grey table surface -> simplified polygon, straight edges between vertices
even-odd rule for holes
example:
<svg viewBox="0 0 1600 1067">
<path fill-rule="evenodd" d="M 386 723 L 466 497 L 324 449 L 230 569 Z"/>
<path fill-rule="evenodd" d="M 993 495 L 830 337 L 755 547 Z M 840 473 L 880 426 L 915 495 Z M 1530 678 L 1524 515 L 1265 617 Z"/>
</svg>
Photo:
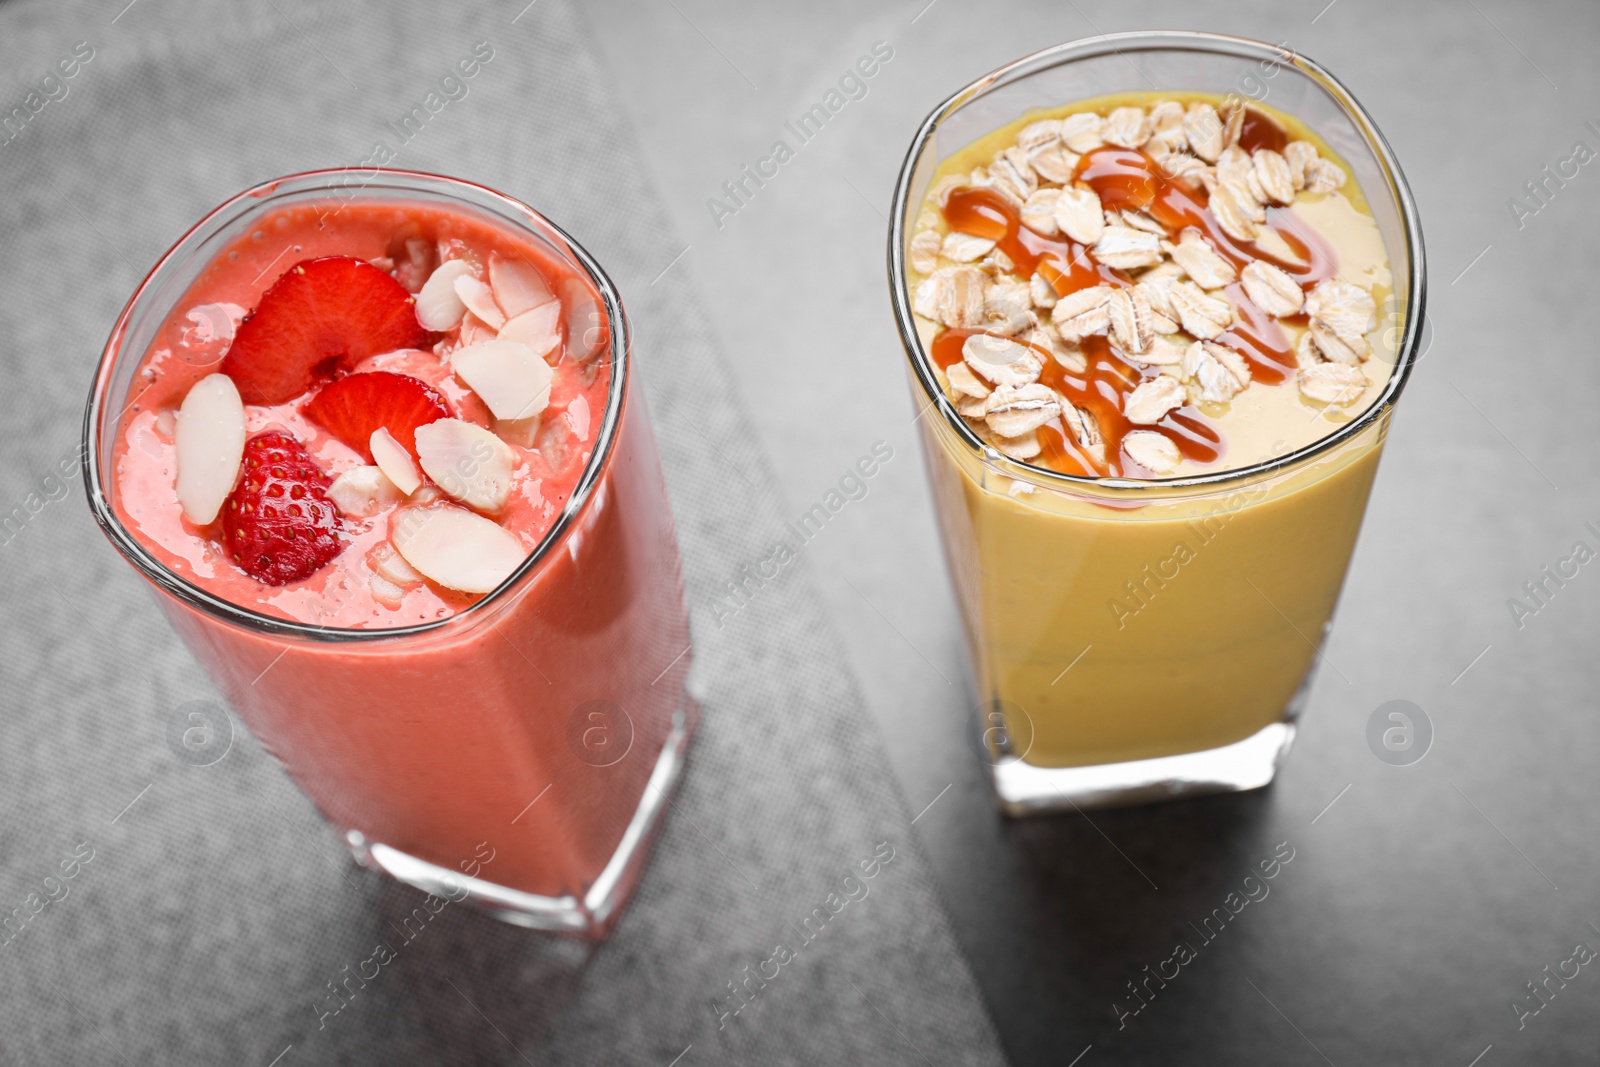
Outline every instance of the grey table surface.
<svg viewBox="0 0 1600 1067">
<path fill-rule="evenodd" d="M 1520 7 L 1501 0 L 1403 5 L 1366 0 L 1259 3 L 978 3 L 974 0 L 743 5 L 702 0 L 594 0 L 582 10 L 681 251 L 630 274 L 683 273 L 707 308 L 762 462 L 788 515 L 807 510 L 879 439 L 897 456 L 803 553 L 915 818 L 915 831 L 1007 1055 L 1018 1065 L 1093 1063 L 1468 1064 L 1595 1062 L 1600 1039 L 1600 974 L 1547 980 L 1580 942 L 1600 948 L 1600 858 L 1595 847 L 1594 645 L 1600 601 L 1587 565 L 1519 623 L 1508 603 L 1582 543 L 1600 549 L 1600 478 L 1592 462 L 1600 372 L 1589 351 L 1600 178 L 1586 165 L 1519 220 L 1507 203 L 1582 143 L 1600 150 L 1600 8 L 1580 1 Z M 1206 28 L 1285 43 L 1334 69 L 1371 111 L 1400 157 L 1421 207 L 1431 264 L 1432 347 L 1412 380 L 1397 417 L 1327 655 L 1297 746 L 1275 786 L 1251 795 L 1015 823 L 996 815 L 977 755 L 971 689 L 916 442 L 883 270 L 884 219 L 894 175 L 915 124 L 948 92 L 997 65 L 1047 44 L 1119 29 Z M 895 53 L 857 100 L 734 216 L 716 221 L 706 203 L 879 40 Z M 1285 841 L 1295 856 L 1259 901 L 1120 1030 L 1111 1005 Z M 1381 763 L 1365 741 L 1370 713 L 1396 697 L 1422 706 L 1435 734 L 1427 757 L 1407 768 Z M 928 1063 L 945 1063 L 942 1045 L 908 1032 Z"/>
<path fill-rule="evenodd" d="M 683 0 L 661 5 L 598 0 L 589 13 L 686 252 L 679 264 L 704 294 L 792 513 L 808 508 L 875 438 L 917 454 L 883 267 L 885 219 L 895 174 L 915 126 L 949 92 L 991 68 L 1050 43 L 1135 28 L 1207 29 L 1284 43 L 1334 70 L 1369 109 L 1397 152 L 1420 206 L 1430 260 L 1430 312 L 1435 340 L 1401 402 L 1331 641 L 1298 743 L 1275 787 L 1255 795 L 1019 824 L 995 816 L 980 769 L 958 625 L 920 462 L 895 463 L 808 551 L 914 810 L 933 804 L 916 822 L 1009 1054 L 1017 1064 L 1104 1063 L 1472 1063 L 1594 1063 L 1600 1046 L 1600 977 L 1586 967 L 1523 1025 L 1511 1005 L 1584 942 L 1600 949 L 1594 642 L 1600 617 L 1600 581 L 1585 566 L 1521 626 L 1507 602 L 1582 542 L 1600 549 L 1595 442 L 1600 374 L 1585 313 L 1600 276 L 1600 172 L 1587 165 L 1539 204 L 1523 188 L 1584 144 L 1600 151 L 1600 8 L 1590 3 L 1383 3 L 1378 0 L 979 3 L 974 0 L 750 6 Z M 1283 840 L 1297 855 L 1265 899 L 1119 1033 L 1111 1004 Z M 864 100 L 853 102 L 735 216 L 716 222 L 706 204 L 879 39 L 895 49 Z M 1380 763 L 1364 741 L 1370 712 L 1396 697 L 1420 704 L 1434 727 L 1432 752 L 1409 768 Z M 1519 219 L 1507 202 L 1519 196 L 1539 211 Z"/>
</svg>

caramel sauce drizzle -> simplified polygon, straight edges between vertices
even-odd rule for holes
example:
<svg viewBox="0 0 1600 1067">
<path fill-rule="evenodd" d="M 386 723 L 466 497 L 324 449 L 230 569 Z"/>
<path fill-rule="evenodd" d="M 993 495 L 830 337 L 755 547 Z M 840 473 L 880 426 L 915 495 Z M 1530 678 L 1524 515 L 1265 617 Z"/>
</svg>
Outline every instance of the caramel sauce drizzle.
<svg viewBox="0 0 1600 1067">
<path fill-rule="evenodd" d="M 1154 426 L 1131 424 L 1122 413 L 1123 397 L 1159 371 L 1125 359 L 1106 336 L 1094 335 L 1080 343 L 1089 365 L 1083 374 L 1075 374 L 1040 348 L 1045 364 L 1039 380 L 1095 416 L 1105 445 L 1103 461 L 1083 450 L 1060 418 L 1038 429 L 1041 453 L 1032 463 L 1065 473 L 1090 476 L 1155 477 L 1122 454 L 1121 440 L 1133 430 L 1152 430 L 1170 438 L 1184 457 L 1203 464 L 1219 460 L 1226 449 L 1214 422 L 1190 404 L 1173 411 Z M 1286 261 L 1251 242 L 1238 242 L 1223 231 L 1208 208 L 1208 194 L 1167 178 L 1152 158 L 1141 151 L 1106 146 L 1082 155 L 1075 176 L 1097 192 L 1106 210 L 1143 210 L 1177 234 L 1187 227 L 1199 229 L 1215 249 L 1238 269 L 1255 259 L 1276 265 L 1306 289 L 1337 272 L 1332 247 L 1282 208 L 1268 207 L 1266 224 L 1298 258 Z M 965 185 L 949 193 L 942 213 L 952 230 L 992 239 L 1023 278 L 1039 272 L 1060 296 L 1101 283 L 1119 288 L 1135 284 L 1129 274 L 1094 261 L 1087 247 L 1065 236 L 1047 237 L 1022 226 L 1019 209 L 993 189 Z M 1223 290 L 1236 311 L 1236 322 L 1216 340 L 1241 353 L 1250 365 L 1253 380 L 1272 386 L 1284 382 L 1297 366 L 1290 341 L 1275 319 L 1253 304 L 1238 281 Z M 1284 130 L 1263 113 L 1247 109 L 1239 147 L 1281 150 L 1288 140 Z M 943 370 L 961 360 L 965 338 L 981 331 L 945 328 L 935 337 L 930 355 Z"/>
</svg>

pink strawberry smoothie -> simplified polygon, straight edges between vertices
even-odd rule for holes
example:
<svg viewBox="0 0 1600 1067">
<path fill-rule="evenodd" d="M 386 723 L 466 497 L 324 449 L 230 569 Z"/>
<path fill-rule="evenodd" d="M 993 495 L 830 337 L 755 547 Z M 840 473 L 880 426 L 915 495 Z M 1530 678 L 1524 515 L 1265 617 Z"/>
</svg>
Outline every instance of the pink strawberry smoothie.
<svg viewBox="0 0 1600 1067">
<path fill-rule="evenodd" d="M 247 626 L 172 596 L 161 598 L 170 619 L 246 723 L 336 826 L 451 871 L 462 869 L 501 886 L 545 897 L 583 899 L 621 848 L 667 745 L 680 745 L 696 714 L 684 692 L 690 638 L 674 529 L 648 415 L 624 386 L 620 422 L 605 456 L 594 456 L 614 379 L 604 306 L 591 280 L 539 243 L 436 203 L 355 202 L 331 212 L 312 203 L 265 211 L 254 229 L 206 264 L 144 353 L 104 479 L 117 520 L 172 574 L 238 607 L 283 620 L 372 633 L 369 640 L 324 640 Z M 274 282 L 299 263 L 331 255 L 368 261 L 415 287 L 432 264 L 397 262 L 395 235 L 421 233 L 441 260 L 466 259 L 480 278 L 492 254 L 532 264 L 563 305 L 562 342 L 544 358 L 555 369 L 550 399 L 531 436 L 507 440 L 515 462 L 505 508 L 487 515 L 529 552 L 551 528 L 590 462 L 603 463 L 592 492 L 570 527 L 529 574 L 464 616 L 483 597 L 425 580 L 407 588 L 397 606 L 376 599 L 370 585 L 375 559 L 389 550 L 398 503 L 365 517 L 343 516 L 338 555 L 302 579 L 272 586 L 235 565 L 218 521 L 198 527 L 185 517 L 176 492 L 175 412 L 195 383 L 222 368 L 235 332 Z M 428 346 L 371 355 L 344 372 L 389 371 L 421 380 L 442 396 L 453 416 L 494 433 L 501 425 L 452 367 L 451 356 L 496 330 L 470 311 L 456 327 L 430 333 Z M 303 412 L 326 375 L 304 394 L 273 405 L 244 404 L 247 436 L 272 428 L 290 433 L 330 478 L 371 461 Z M 438 621 L 438 628 L 391 639 L 375 631 Z M 616 895 L 623 897 L 639 869 L 632 864 L 620 873 Z M 439 494 L 425 481 L 413 498 Z"/>
</svg>

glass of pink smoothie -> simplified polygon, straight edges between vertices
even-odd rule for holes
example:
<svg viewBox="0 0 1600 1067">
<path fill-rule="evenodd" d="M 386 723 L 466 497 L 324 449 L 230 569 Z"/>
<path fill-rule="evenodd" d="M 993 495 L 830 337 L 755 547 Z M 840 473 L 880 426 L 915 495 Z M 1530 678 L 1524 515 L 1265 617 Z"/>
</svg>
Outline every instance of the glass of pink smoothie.
<svg viewBox="0 0 1600 1067">
<path fill-rule="evenodd" d="M 647 412 L 631 384 L 628 325 L 615 287 L 588 253 L 530 207 L 479 185 L 427 174 L 380 170 L 301 173 L 245 191 L 206 216 L 157 263 L 117 320 L 99 367 L 85 418 L 85 481 L 94 515 L 113 544 L 151 582 L 168 617 L 242 719 L 334 825 L 358 861 L 436 895 L 472 903 L 518 925 L 597 936 L 609 929 L 641 872 L 653 830 L 681 771 L 698 710 L 686 690 L 690 639 L 675 532 Z"/>
</svg>

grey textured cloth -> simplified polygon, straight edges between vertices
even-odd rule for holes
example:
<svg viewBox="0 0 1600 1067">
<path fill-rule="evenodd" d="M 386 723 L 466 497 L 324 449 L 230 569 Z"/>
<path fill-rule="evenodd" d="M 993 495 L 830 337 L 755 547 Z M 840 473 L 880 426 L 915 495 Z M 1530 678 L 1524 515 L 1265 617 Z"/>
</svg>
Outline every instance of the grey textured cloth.
<svg viewBox="0 0 1600 1067">
<path fill-rule="evenodd" d="M 678 251 L 568 0 L 448 8 L 420 3 L 203 5 L 176 0 L 54 5 L 38 1 L 0 5 L 0 116 L 22 108 L 0 149 L 0 441 L 0 510 L 12 518 L 1 539 L 0 708 L 0 915 L 20 908 L 20 932 L 0 933 L 0 1062 L 11 1063 L 740 1063 L 1000 1063 L 993 1030 L 935 896 L 910 821 L 801 560 L 719 627 L 710 608 L 720 586 L 768 553 L 782 526 L 781 512 L 697 300 L 669 267 Z M 241 727 L 222 760 L 197 767 L 177 759 L 166 738 L 181 704 L 216 692 L 165 624 L 144 584 L 92 526 L 75 472 L 69 474 L 91 369 L 114 316 L 147 267 L 196 217 L 241 188 L 296 169 L 359 164 L 380 140 L 398 150 L 394 164 L 477 179 L 537 206 L 579 237 L 619 282 L 636 330 L 637 369 L 654 416 L 683 543 L 706 704 L 686 779 L 637 895 L 613 937 L 600 947 L 516 930 L 448 907 L 334 1015 L 329 994 L 421 896 L 353 866 L 308 802 Z M 467 88 L 402 145 L 392 127 L 482 40 L 495 52 Z M 794 927 L 887 841 L 895 858 L 806 945 Z M 720 1021 L 714 1004 L 781 943 L 799 950 L 740 1015 Z"/>
</svg>

